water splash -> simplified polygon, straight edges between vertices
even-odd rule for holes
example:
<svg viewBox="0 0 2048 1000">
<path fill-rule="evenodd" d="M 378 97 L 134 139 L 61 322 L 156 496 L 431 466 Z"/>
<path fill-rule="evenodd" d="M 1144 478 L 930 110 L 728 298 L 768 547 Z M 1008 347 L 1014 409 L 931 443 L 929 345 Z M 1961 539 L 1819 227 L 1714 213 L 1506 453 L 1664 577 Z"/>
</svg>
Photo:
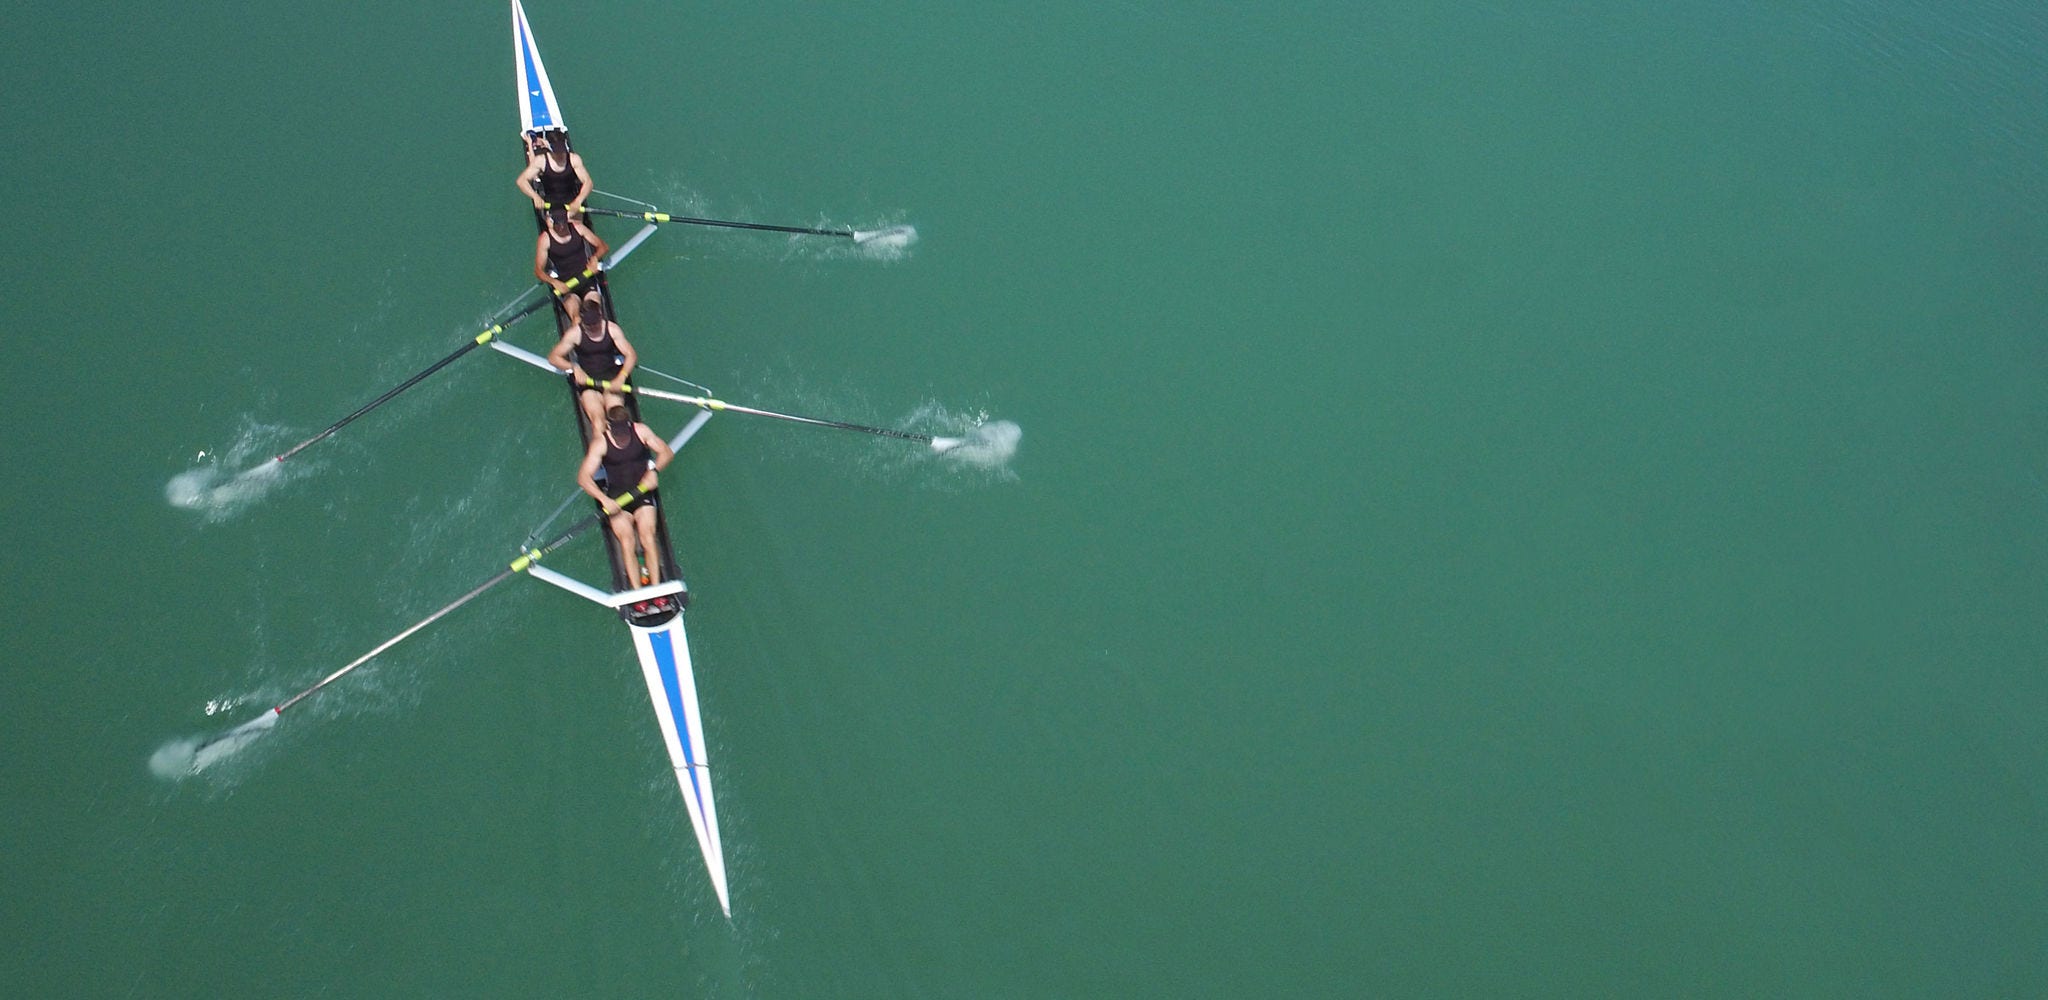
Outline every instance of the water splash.
<svg viewBox="0 0 2048 1000">
<path fill-rule="evenodd" d="M 1012 421 L 996 420 L 975 427 L 939 454 L 948 460 L 990 469 L 1004 468 L 1015 454 L 1022 434 L 1020 427 Z"/>
<path fill-rule="evenodd" d="M 273 711 L 266 712 L 218 736 L 210 738 L 184 737 L 167 742 L 152 755 L 149 765 L 153 773 L 166 780 L 181 781 L 199 774 L 231 757 L 276 725 L 279 715 Z"/>
<path fill-rule="evenodd" d="M 860 255 L 868 259 L 884 261 L 898 261 L 907 257 L 909 248 L 915 244 L 919 237 L 915 226 L 897 225 L 876 231 L 876 235 L 863 240 L 857 239 L 855 245 Z"/>
<path fill-rule="evenodd" d="M 195 774 L 196 753 L 201 741 L 197 736 L 171 740 L 156 750 L 149 760 L 150 770 L 159 778 L 171 781 L 180 781 Z"/>
<path fill-rule="evenodd" d="M 1011 421 L 995 419 L 986 409 L 958 413 L 933 400 L 922 405 L 902 422 L 903 426 L 931 436 L 941 446 L 914 456 L 921 462 L 948 470 L 958 479 L 962 473 L 975 473 L 992 482 L 1014 482 L 1018 477 L 1009 464 L 1017 452 L 1022 436 L 1021 426 Z"/>
<path fill-rule="evenodd" d="M 166 485 L 165 497 L 173 506 L 200 511 L 210 523 L 227 519 L 267 493 L 283 480 L 283 466 L 273 459 L 241 473 L 231 475 L 217 464 L 193 469 L 173 477 Z"/>
<path fill-rule="evenodd" d="M 245 465 L 263 452 L 265 445 L 278 439 L 281 428 L 252 424 L 243 429 L 233 444 L 224 452 L 201 451 L 195 456 L 196 466 L 174 476 L 166 483 L 165 498 L 173 506 L 196 511 L 209 523 L 217 523 L 233 517 L 283 484 L 288 479 L 284 464 L 270 458 L 240 472 L 230 471 Z"/>
</svg>

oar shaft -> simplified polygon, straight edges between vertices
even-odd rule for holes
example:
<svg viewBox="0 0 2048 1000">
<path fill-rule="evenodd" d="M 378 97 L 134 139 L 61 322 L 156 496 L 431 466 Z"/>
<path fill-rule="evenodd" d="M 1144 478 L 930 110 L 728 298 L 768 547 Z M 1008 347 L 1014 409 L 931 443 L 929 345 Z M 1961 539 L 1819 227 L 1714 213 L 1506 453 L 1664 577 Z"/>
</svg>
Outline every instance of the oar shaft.
<svg viewBox="0 0 2048 1000">
<path fill-rule="evenodd" d="M 423 381 L 476 348 L 487 343 L 512 324 L 535 312 L 552 301 L 552 296 L 543 296 L 478 334 L 471 341 L 314 435 L 276 456 L 276 460 L 282 462 L 311 446 L 327 438 L 354 421 Z M 584 276 L 570 282 L 572 289 L 592 272 L 585 272 Z"/>
<path fill-rule="evenodd" d="M 317 683 L 277 706 L 275 710 L 279 715 L 295 704 L 435 622 L 514 575 L 515 571 L 508 568 L 432 614 L 390 638 L 348 664 L 330 674 Z"/>
<path fill-rule="evenodd" d="M 934 441 L 932 436 L 897 430 L 765 410 L 705 397 L 690 396 L 661 390 L 629 385 L 615 385 L 609 382 L 601 383 L 586 379 L 584 384 L 596 388 L 635 393 L 648 397 L 680 402 L 709 410 L 734 412 L 817 426 L 849 430 L 930 444 Z"/>
<path fill-rule="evenodd" d="M 709 409 L 729 411 L 818 426 L 848 430 L 930 444 L 932 436 L 892 429 L 770 411 L 714 400 L 706 400 L 702 405 Z"/>
<path fill-rule="evenodd" d="M 516 574 L 531 567 L 550 552 L 600 522 L 602 515 L 593 515 L 578 522 L 538 548 L 526 552 L 494 576 L 430 615 L 388 639 L 371 650 L 275 707 L 274 712 L 279 714 L 416 633 L 437 621 Z M 621 506 L 632 497 L 630 492 L 620 499 Z"/>
<path fill-rule="evenodd" d="M 359 418 L 394 398 L 488 341 L 492 335 L 487 333 L 468 343 L 309 438 L 276 456 L 276 460 L 282 462 L 332 435 Z"/>
<path fill-rule="evenodd" d="M 586 206 L 585 211 L 591 214 L 627 218 L 635 218 L 654 223 L 677 223 L 713 227 L 849 238 L 855 238 L 854 231 L 776 225 L 678 216 L 657 212 L 634 212 Z"/>
</svg>

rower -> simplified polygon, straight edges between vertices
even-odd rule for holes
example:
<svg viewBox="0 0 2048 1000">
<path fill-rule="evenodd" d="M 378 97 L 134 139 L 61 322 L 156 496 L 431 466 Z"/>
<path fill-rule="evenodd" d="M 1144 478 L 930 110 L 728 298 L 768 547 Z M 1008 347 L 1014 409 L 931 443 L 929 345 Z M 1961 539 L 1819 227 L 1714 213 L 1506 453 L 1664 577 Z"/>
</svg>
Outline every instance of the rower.
<svg viewBox="0 0 2048 1000">
<path fill-rule="evenodd" d="M 616 322 L 607 316 L 602 296 L 594 290 L 581 296 L 565 298 L 563 304 L 571 319 L 558 343 L 546 358 L 550 364 L 570 375 L 586 420 L 592 429 L 605 424 L 604 415 L 609 408 L 624 403 L 617 389 L 591 386 L 590 382 L 610 382 L 614 387 L 626 385 L 637 362 L 637 354 Z"/>
<path fill-rule="evenodd" d="M 539 279 L 553 287 L 558 295 L 566 295 L 569 290 L 567 282 L 581 275 L 585 270 L 597 267 L 611 247 L 582 222 L 573 219 L 565 208 L 558 207 L 547 210 L 547 229 L 537 237 L 534 271 Z"/>
<path fill-rule="evenodd" d="M 574 215 L 582 215 L 584 202 L 593 190 L 593 182 L 579 155 L 568 149 L 565 130 L 547 129 L 529 133 L 529 158 L 526 166 L 518 176 L 516 183 L 518 190 L 532 201 L 536 210 L 541 211 L 557 206 L 564 206 Z"/>
<path fill-rule="evenodd" d="M 645 424 L 634 421 L 624 405 L 612 405 L 606 412 L 606 422 L 594 427 L 587 452 L 578 472 L 578 482 L 583 490 L 597 500 L 618 543 L 629 579 L 636 576 L 643 587 L 661 580 L 661 556 L 656 541 L 657 515 L 655 490 L 658 484 L 657 473 L 675 456 L 669 446 Z M 620 508 L 613 499 L 631 488 L 635 498 Z M 602 468 L 607 482 L 601 489 L 593 477 Z"/>
</svg>

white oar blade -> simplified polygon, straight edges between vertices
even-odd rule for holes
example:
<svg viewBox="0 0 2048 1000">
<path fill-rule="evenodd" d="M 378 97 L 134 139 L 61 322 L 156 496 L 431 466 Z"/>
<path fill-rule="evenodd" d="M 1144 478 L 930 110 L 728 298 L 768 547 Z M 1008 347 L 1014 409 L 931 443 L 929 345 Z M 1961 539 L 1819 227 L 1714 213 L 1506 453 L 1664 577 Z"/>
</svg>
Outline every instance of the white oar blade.
<svg viewBox="0 0 2048 1000">
<path fill-rule="evenodd" d="M 150 760 L 150 769 L 160 777 L 172 780 L 180 780 L 194 776 L 241 750 L 275 725 L 279 714 L 271 709 L 221 735 L 208 740 L 186 738 L 172 741 L 157 750 Z"/>
<path fill-rule="evenodd" d="M 903 225 L 868 231 L 855 230 L 852 237 L 855 243 L 861 245 L 873 244 L 888 248 L 906 247 L 916 240 L 917 234 L 913 226 Z"/>
<path fill-rule="evenodd" d="M 1002 470 L 1016 453 L 1021 436 L 1021 428 L 1013 422 L 998 419 L 975 427 L 966 436 L 958 438 L 934 438 L 932 446 L 935 452 L 945 455 L 948 462 Z M 946 442 L 946 447 L 940 448 L 941 442 Z"/>
<path fill-rule="evenodd" d="M 197 773 L 234 754 L 275 726 L 279 715 L 274 711 L 265 711 L 262 715 L 248 721 L 216 739 L 197 747 L 191 771 Z"/>
</svg>

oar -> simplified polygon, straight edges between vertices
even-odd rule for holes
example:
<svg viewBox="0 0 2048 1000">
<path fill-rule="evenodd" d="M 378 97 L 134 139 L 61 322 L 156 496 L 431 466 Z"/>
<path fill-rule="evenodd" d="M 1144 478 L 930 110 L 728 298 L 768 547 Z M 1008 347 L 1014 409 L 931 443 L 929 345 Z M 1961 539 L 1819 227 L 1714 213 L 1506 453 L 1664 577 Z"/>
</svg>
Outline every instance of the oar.
<svg viewBox="0 0 2048 1000">
<path fill-rule="evenodd" d="M 652 223 L 678 223 L 704 226 L 848 238 L 859 245 L 881 237 L 912 233 L 914 229 L 908 226 L 894 226 L 876 230 L 841 230 L 788 226 L 676 216 L 659 212 L 635 212 L 585 206 L 584 211 L 590 214 L 627 218 L 636 218 Z"/>
<path fill-rule="evenodd" d="M 476 348 L 488 343 L 512 324 L 539 310 L 561 294 L 551 292 L 484 330 L 466 344 L 309 438 L 275 456 L 274 461 L 280 463 L 335 433 L 350 423 L 399 395 Z M 594 271 L 586 270 L 583 274 L 565 283 L 572 290 L 594 275 Z"/>
<path fill-rule="evenodd" d="M 604 519 L 603 514 L 594 514 L 578 522 L 538 548 L 527 550 L 498 573 L 455 600 L 381 643 L 364 654 L 257 717 L 194 747 L 191 770 L 196 772 L 234 751 L 274 725 L 285 711 L 392 647 L 461 607 L 511 577 L 530 568 L 551 552 Z M 637 488 L 620 496 L 613 502 L 622 508 L 634 499 Z"/>
<path fill-rule="evenodd" d="M 927 445 L 936 453 L 944 453 L 963 444 L 965 439 L 933 436 L 891 429 L 769 411 L 731 403 L 713 398 L 691 396 L 654 389 L 585 378 L 582 385 L 611 392 L 636 393 L 642 396 L 680 402 L 715 411 L 725 411 L 766 417 L 804 424 L 841 429 L 919 442 Z"/>
</svg>

